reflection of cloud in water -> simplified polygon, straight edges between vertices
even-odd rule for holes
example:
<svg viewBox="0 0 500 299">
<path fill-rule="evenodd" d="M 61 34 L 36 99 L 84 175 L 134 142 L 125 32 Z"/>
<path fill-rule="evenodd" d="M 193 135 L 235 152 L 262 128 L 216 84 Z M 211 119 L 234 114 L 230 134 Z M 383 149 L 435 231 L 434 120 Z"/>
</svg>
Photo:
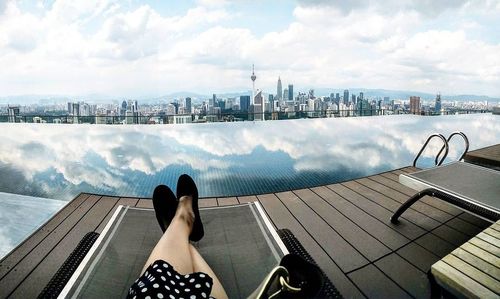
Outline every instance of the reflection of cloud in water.
<svg viewBox="0 0 500 299">
<path fill-rule="evenodd" d="M 19 193 L 48 192 L 57 197 L 57 193 L 62 190 L 74 194 L 83 191 L 127 195 L 149 196 L 151 185 L 166 181 L 175 183 L 175 177 L 184 172 L 192 174 L 204 185 L 201 192 L 208 196 L 229 194 L 229 185 L 248 183 L 250 178 L 267 186 L 260 178 L 281 180 L 281 186 L 289 186 L 289 180 L 308 174 L 323 178 L 324 184 L 338 180 L 339 172 L 349 172 L 358 176 L 409 165 L 425 140 L 430 133 L 439 132 L 447 135 L 456 130 L 462 130 L 469 136 L 472 149 L 498 143 L 500 139 L 500 125 L 497 117 L 490 115 L 470 115 L 430 117 L 404 116 L 298 120 L 288 121 L 200 124 L 168 126 L 110 126 L 15 124 L 2 124 L 0 151 L 0 171 L 11 173 L 19 179 L 20 183 L 11 188 L 5 176 L 0 183 L 0 191 L 22 190 Z M 437 152 L 441 145 L 436 139 L 422 155 L 430 160 Z M 458 139 L 450 149 L 450 158 L 456 158 L 461 154 L 462 146 Z M 257 188 L 265 192 L 283 190 L 276 183 L 268 189 Z M 303 187 L 307 186 L 305 182 L 292 186 Z"/>
<path fill-rule="evenodd" d="M 39 226 L 49 219 L 52 215 L 67 203 L 63 201 L 41 198 L 29 197 L 18 195 L 4 193 L 0 192 L 0 259 L 22 241 Z"/>
</svg>

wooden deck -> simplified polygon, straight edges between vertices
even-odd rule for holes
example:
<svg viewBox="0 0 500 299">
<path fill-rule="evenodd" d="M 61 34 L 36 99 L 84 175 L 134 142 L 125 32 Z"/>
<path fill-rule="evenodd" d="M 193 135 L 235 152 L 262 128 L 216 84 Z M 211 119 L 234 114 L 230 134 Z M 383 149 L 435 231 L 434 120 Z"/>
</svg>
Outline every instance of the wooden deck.
<svg viewBox="0 0 500 299">
<path fill-rule="evenodd" d="M 426 274 L 431 265 L 480 232 L 491 224 L 428 196 L 416 203 L 402 216 L 400 225 L 392 225 L 388 218 L 414 191 L 398 183 L 398 174 L 416 171 L 411 166 L 401 169 L 342 183 L 285 192 L 240 197 L 208 198 L 200 200 L 201 207 L 230 205 L 255 201 L 260 202 L 276 228 L 289 228 L 322 268 L 345 297 L 382 297 L 386 298 L 429 297 L 430 287 Z M 29 298 L 37 296 L 85 234 L 90 231 L 101 232 L 118 205 L 152 208 L 152 201 L 148 199 L 111 197 L 89 194 L 81 194 L 0 262 L 0 297 Z"/>
<path fill-rule="evenodd" d="M 467 162 L 473 163 L 497 169 L 500 169 L 500 144 L 491 146 L 472 151 L 468 152 L 464 157 L 464 160 Z"/>
</svg>

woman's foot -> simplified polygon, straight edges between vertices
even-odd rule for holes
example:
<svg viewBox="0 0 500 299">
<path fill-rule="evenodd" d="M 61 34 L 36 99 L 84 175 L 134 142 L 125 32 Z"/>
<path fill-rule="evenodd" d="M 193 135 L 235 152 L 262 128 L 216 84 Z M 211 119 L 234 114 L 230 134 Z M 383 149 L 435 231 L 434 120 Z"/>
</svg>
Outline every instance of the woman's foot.
<svg viewBox="0 0 500 299">
<path fill-rule="evenodd" d="M 177 197 L 180 201 L 185 203 L 187 206 L 191 201 L 191 210 L 194 220 L 189 238 L 190 240 L 195 242 L 200 240 L 204 235 L 204 230 L 202 222 L 200 216 L 198 205 L 198 191 L 195 183 L 191 177 L 186 174 L 184 174 L 179 177 L 177 185 Z M 189 211 L 189 207 L 185 208 Z"/>
<path fill-rule="evenodd" d="M 153 195 L 153 204 L 155 211 L 156 217 L 160 226 L 161 230 L 164 232 L 170 224 L 175 215 L 177 208 L 178 202 L 176 197 L 170 188 L 164 185 L 160 185 L 155 188 Z"/>
</svg>

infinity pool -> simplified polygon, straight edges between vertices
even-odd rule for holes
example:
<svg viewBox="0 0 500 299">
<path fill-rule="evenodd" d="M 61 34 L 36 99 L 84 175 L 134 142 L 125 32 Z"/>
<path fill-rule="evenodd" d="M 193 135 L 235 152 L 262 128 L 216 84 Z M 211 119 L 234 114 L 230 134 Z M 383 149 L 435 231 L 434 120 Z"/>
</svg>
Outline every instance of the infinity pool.
<svg viewBox="0 0 500 299">
<path fill-rule="evenodd" d="M 183 173 L 191 174 L 199 186 L 200 196 L 208 197 L 265 193 L 301 188 L 347 180 L 410 165 L 414 157 L 429 134 L 439 132 L 447 135 L 456 130 L 464 131 L 469 137 L 472 150 L 500 142 L 500 117 L 486 114 L 446 116 L 426 117 L 408 115 L 327 119 L 306 119 L 282 121 L 172 125 L 130 125 L 126 126 L 33 124 L 0 124 L 0 192 L 4 192 L 63 200 L 71 199 L 81 192 L 142 197 L 150 197 L 156 184 L 166 184 L 175 188 L 177 177 Z M 441 146 L 436 139 L 425 153 L 419 166 L 430 166 L 434 156 Z M 449 159 L 457 159 L 464 147 L 458 137 L 451 145 Z"/>
<path fill-rule="evenodd" d="M 406 115 L 357 118 L 293 120 L 283 121 L 173 125 L 102 126 L 95 125 L 17 124 L 0 124 L 0 258 L 21 242 L 71 199 L 81 192 L 128 196 L 150 197 L 156 184 L 166 184 L 175 189 L 177 177 L 184 172 L 192 175 L 199 186 L 200 195 L 204 197 L 267 193 L 339 182 L 410 165 L 428 135 L 437 131 L 447 135 L 456 130 L 464 131 L 469 137 L 472 149 L 500 143 L 500 116 L 475 114 L 450 116 L 426 117 Z M 418 166 L 433 166 L 434 156 L 442 145 L 437 141 L 430 144 Z M 464 146 L 458 137 L 451 145 L 448 161 L 459 157 Z"/>
</svg>

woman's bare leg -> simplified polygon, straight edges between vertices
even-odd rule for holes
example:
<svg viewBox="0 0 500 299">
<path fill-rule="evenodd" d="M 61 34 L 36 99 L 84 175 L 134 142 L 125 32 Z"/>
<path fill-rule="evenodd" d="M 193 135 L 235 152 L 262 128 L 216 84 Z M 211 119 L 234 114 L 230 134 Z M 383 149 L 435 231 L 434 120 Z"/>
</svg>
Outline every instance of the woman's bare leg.
<svg viewBox="0 0 500 299">
<path fill-rule="evenodd" d="M 194 269 L 194 272 L 203 272 L 209 275 L 213 280 L 213 285 L 211 293 L 211 297 L 212 296 L 219 299 L 228 298 L 228 297 L 221 283 L 218 279 L 216 275 L 200 254 L 195 247 L 190 244 L 189 248 L 191 253 L 192 261 Z"/>
<path fill-rule="evenodd" d="M 155 261 L 161 259 L 166 261 L 172 265 L 180 274 L 188 274 L 194 272 L 193 264 L 190 252 L 189 236 L 194 222 L 194 214 L 192 210 L 191 201 L 191 197 L 183 197 L 178 206 L 175 215 L 167 229 L 152 251 L 143 268 L 142 273 Z"/>
</svg>

